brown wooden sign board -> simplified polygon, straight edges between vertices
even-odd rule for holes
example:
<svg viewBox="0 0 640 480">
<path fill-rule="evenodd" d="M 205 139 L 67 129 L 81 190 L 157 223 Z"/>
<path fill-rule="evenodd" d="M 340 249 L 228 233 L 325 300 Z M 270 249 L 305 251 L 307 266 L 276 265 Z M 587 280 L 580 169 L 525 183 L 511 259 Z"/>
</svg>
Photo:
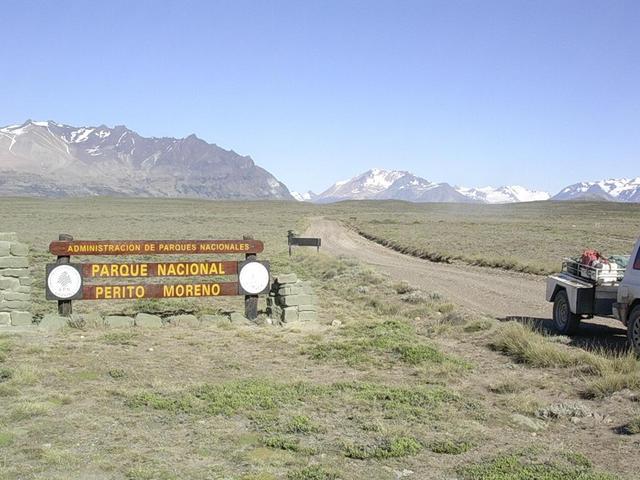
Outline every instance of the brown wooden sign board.
<svg viewBox="0 0 640 480">
<path fill-rule="evenodd" d="M 197 254 L 211 254 L 219 255 L 226 254 L 252 254 L 261 253 L 264 249 L 263 241 L 257 240 L 130 240 L 122 240 L 118 241 L 54 241 L 50 243 L 49 252 L 58 256 L 93 255 L 137 255 L 180 254 L 184 255 Z"/>
<path fill-rule="evenodd" d="M 215 276 L 236 275 L 238 272 L 238 261 L 220 261 L 216 262 L 191 262 L 135 263 L 85 263 L 81 264 L 82 274 L 83 278 L 134 278 L 160 277 L 165 276 L 169 277 L 206 276 Z"/>
<path fill-rule="evenodd" d="M 102 300 L 160 298 L 214 297 L 221 296 L 230 296 L 239 295 L 239 286 L 238 282 L 224 282 L 220 283 L 201 283 L 179 284 L 140 284 L 118 285 L 84 285 L 82 288 L 82 300 Z"/>
<path fill-rule="evenodd" d="M 58 312 L 63 315 L 71 315 L 71 300 L 117 300 L 153 298 L 211 297 L 245 295 L 245 317 L 256 319 L 258 295 L 268 292 L 270 287 L 269 262 L 257 261 L 256 254 L 264 250 L 263 242 L 246 235 L 242 240 L 125 240 L 113 241 L 103 240 L 78 241 L 68 234 L 60 234 L 59 239 L 50 243 L 49 251 L 58 257 L 55 264 L 47 264 L 46 289 L 46 299 L 58 300 Z M 244 261 L 201 261 L 141 262 L 109 263 L 70 263 L 71 256 L 94 255 L 98 256 L 111 255 L 133 256 L 138 255 L 164 255 L 176 255 L 208 254 L 212 256 L 221 255 L 244 255 Z M 213 277 L 237 274 L 237 282 L 218 282 L 196 279 L 191 283 L 168 283 L 93 285 L 84 285 L 84 279 L 117 278 L 183 277 Z"/>
</svg>

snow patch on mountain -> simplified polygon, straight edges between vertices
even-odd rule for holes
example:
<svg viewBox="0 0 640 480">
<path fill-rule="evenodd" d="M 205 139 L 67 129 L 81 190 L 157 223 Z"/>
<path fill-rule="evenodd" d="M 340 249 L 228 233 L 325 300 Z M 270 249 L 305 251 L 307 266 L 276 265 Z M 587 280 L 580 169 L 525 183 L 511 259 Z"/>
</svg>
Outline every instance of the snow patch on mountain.
<svg viewBox="0 0 640 480">
<path fill-rule="evenodd" d="M 457 191 L 471 199 L 490 204 L 513 203 L 539 201 L 544 201 L 550 199 L 550 194 L 546 192 L 531 190 L 521 186 L 516 185 L 510 186 L 493 187 L 489 186 L 480 188 L 455 187 Z"/>
<path fill-rule="evenodd" d="M 294 191 L 290 192 L 294 199 L 301 202 L 309 202 L 314 201 L 317 196 L 315 193 L 309 190 L 309 191 L 302 193 L 296 192 Z"/>
</svg>

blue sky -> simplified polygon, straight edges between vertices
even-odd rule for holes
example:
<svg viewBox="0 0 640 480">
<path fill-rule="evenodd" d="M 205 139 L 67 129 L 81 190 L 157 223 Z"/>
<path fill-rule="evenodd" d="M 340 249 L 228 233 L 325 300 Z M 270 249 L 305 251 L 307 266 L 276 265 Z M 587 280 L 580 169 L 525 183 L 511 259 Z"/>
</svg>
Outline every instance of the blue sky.
<svg viewBox="0 0 640 480">
<path fill-rule="evenodd" d="M 212 143 L 247 154 L 294 190 L 322 190 L 334 182 L 373 167 L 409 170 L 428 179 L 468 186 L 519 184 L 555 192 L 567 184 L 581 180 L 640 175 L 640 4 L 637 0 L 373 1 L 114 1 L 107 2 L 3 0 L 1 10 L 0 125 L 32 119 L 50 119 L 73 125 L 124 124 L 146 136 L 184 136 L 193 133 Z"/>
</svg>

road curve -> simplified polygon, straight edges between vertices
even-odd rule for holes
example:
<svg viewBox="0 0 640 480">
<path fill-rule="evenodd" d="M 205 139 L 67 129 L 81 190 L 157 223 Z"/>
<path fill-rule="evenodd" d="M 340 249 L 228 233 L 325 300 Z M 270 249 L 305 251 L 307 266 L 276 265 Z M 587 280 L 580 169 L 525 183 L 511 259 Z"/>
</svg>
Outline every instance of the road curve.
<svg viewBox="0 0 640 480">
<path fill-rule="evenodd" d="M 491 315 L 498 318 L 517 317 L 550 318 L 551 305 L 545 301 L 545 277 L 511 272 L 498 269 L 455 264 L 436 263 L 399 253 L 368 240 L 334 221 L 322 218 L 313 218 L 305 235 L 322 238 L 322 250 L 337 256 L 345 256 L 355 258 L 368 264 L 398 281 L 403 280 L 428 292 L 437 292 L 453 303 L 474 311 Z"/>
</svg>

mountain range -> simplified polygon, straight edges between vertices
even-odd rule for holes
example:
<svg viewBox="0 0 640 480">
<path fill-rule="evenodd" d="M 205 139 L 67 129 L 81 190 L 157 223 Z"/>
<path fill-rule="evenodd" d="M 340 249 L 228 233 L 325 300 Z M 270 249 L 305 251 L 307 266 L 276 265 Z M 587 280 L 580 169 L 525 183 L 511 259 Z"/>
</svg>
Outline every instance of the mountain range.
<svg viewBox="0 0 640 480">
<path fill-rule="evenodd" d="M 631 202 L 636 203 L 640 202 L 640 177 L 632 179 L 613 179 L 591 182 L 582 182 L 574 184 L 564 188 L 556 195 L 551 199 L 556 200 L 572 200 L 576 199 L 589 200 L 601 200 L 623 202 Z"/>
<path fill-rule="evenodd" d="M 144 137 L 124 126 L 75 127 L 51 121 L 29 121 L 0 128 L 0 195 L 61 197 L 99 195 L 130 196 L 189 197 L 216 199 L 281 199 L 325 203 L 355 199 L 392 199 L 416 202 L 505 203 L 551 200 L 598 200 L 640 203 L 640 178 L 581 182 L 566 187 L 554 196 L 517 185 L 497 187 L 469 188 L 433 182 L 406 171 L 373 169 L 347 180 L 336 183 L 318 195 L 310 191 L 302 194 L 290 192 L 285 185 L 264 169 L 256 165 L 251 158 L 206 142 L 192 134 L 185 138 L 161 137 Z"/>
<path fill-rule="evenodd" d="M 309 191 L 303 196 L 293 191 L 292 195 L 299 200 L 320 203 L 327 203 L 344 200 L 356 199 L 360 200 L 369 199 L 388 199 L 403 200 L 413 202 L 444 202 L 467 203 L 505 203 L 546 200 L 551 196 L 547 193 L 529 190 L 524 187 L 516 186 L 473 188 L 458 187 L 445 183 L 438 183 L 432 182 L 406 171 L 386 170 L 374 168 L 348 180 L 337 182 L 319 195 Z"/>
<path fill-rule="evenodd" d="M 416 202 L 443 202 L 496 204 L 552 200 L 590 200 L 628 202 L 640 202 L 640 178 L 582 182 L 566 187 L 553 197 L 547 192 L 533 190 L 518 185 L 495 187 L 469 188 L 451 185 L 447 183 L 435 183 L 405 171 L 387 170 L 375 168 L 347 180 L 339 181 L 320 194 L 316 194 L 310 191 L 302 195 L 295 192 L 291 193 L 298 201 L 309 201 L 319 203 L 327 203 L 345 200 L 392 199 Z"/>
<path fill-rule="evenodd" d="M 123 126 L 74 127 L 50 121 L 42 122 L 28 120 L 22 124 L 0 128 L 0 195 L 52 196 L 77 196 L 100 195 L 132 196 L 193 197 L 219 199 L 293 199 L 286 186 L 265 170 L 255 164 L 251 158 L 206 142 L 193 135 L 183 138 L 146 138 Z"/>
</svg>

